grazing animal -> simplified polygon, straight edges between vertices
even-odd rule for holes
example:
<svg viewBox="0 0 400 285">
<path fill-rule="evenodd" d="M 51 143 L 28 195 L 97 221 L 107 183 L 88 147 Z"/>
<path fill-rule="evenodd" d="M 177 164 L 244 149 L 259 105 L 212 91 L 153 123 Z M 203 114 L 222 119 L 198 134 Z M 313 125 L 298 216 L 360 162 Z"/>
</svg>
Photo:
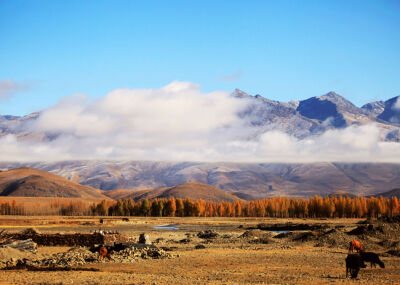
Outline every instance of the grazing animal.
<svg viewBox="0 0 400 285">
<path fill-rule="evenodd" d="M 376 253 L 372 252 L 360 252 L 360 254 L 363 260 L 363 262 L 370 262 L 371 267 L 371 269 L 373 264 L 375 268 L 376 266 L 377 263 L 381 268 L 385 268 L 385 267 L 384 263 L 380 260 L 378 255 Z"/>
<path fill-rule="evenodd" d="M 100 246 L 99 253 L 99 258 L 100 260 L 105 258 L 106 257 L 107 257 L 109 261 L 111 258 L 106 247 L 102 246 L 101 248 Z"/>
<path fill-rule="evenodd" d="M 352 279 L 353 278 L 357 278 L 360 268 L 364 268 L 366 267 L 360 255 L 358 254 L 348 254 L 348 255 L 345 260 L 346 264 L 346 278 L 348 277 L 348 273 L 350 273 Z"/>
<path fill-rule="evenodd" d="M 365 250 L 364 249 L 360 241 L 355 240 L 351 240 L 353 241 L 350 241 L 349 246 L 349 252 L 353 252 L 355 249 L 357 252 L 361 252 Z"/>
</svg>

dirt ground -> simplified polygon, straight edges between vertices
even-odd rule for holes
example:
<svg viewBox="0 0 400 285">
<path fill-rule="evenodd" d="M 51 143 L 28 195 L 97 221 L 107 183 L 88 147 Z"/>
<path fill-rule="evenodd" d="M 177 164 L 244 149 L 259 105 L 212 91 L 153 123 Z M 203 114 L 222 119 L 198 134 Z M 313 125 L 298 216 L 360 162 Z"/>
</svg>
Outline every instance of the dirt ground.
<svg viewBox="0 0 400 285">
<path fill-rule="evenodd" d="M 63 219 L 51 217 L 2 217 L 0 219 L 0 229 L 5 229 L 9 232 L 17 232 L 33 226 L 42 233 L 73 232 L 83 233 L 101 229 L 106 230 L 117 230 L 124 235 L 138 237 L 140 233 L 147 233 L 155 245 L 165 249 L 171 254 L 171 258 L 161 259 L 143 259 L 130 263 L 120 263 L 105 261 L 85 264 L 82 268 L 100 271 L 48 271 L 42 272 L 23 270 L 0 270 L 0 284 L 334 284 L 400 284 L 400 257 L 385 253 L 388 249 L 380 245 L 389 238 L 392 244 L 396 244 L 400 237 L 397 225 L 381 231 L 388 234 L 371 232 L 357 236 L 350 236 L 344 233 L 358 227 L 359 220 L 345 219 L 326 220 L 223 218 L 133 218 L 123 222 L 121 218 L 106 219 L 103 224 L 99 224 L 99 218 L 73 218 Z M 347 255 L 347 243 L 352 239 L 360 239 L 367 249 L 378 253 L 386 268 L 368 266 L 361 270 L 356 281 L 346 277 L 344 260 Z M 320 231 L 302 231 L 283 234 L 256 229 L 258 224 L 279 224 L 288 222 L 299 224 L 326 224 L 327 228 Z M 68 251 L 69 247 L 58 247 L 40 246 L 34 257 L 42 258 L 55 253 Z M 219 235 L 215 238 L 207 239 L 198 237 L 197 232 L 211 229 Z M 157 230 L 153 226 L 171 226 Z M 200 245 L 205 248 L 196 249 Z"/>
</svg>

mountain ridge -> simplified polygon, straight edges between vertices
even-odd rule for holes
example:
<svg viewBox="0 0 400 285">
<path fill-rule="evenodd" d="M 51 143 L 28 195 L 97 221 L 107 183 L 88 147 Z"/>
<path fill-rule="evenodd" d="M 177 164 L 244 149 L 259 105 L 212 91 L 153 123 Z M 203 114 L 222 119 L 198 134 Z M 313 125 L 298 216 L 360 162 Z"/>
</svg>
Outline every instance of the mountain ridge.
<svg viewBox="0 0 400 285">
<path fill-rule="evenodd" d="M 223 201 L 232 202 L 236 200 L 240 200 L 240 198 L 236 196 L 215 187 L 206 184 L 194 182 L 189 182 L 174 186 L 155 189 L 143 190 L 136 191 L 130 190 L 112 190 L 104 193 L 109 197 L 116 200 L 121 199 L 127 199 L 132 198 L 135 202 L 144 199 L 148 199 L 167 198 L 172 197 L 184 199 L 189 198 L 192 200 L 201 200 L 213 202 L 221 202 Z"/>
<path fill-rule="evenodd" d="M 400 164 L 388 163 L 287 163 L 211 163 L 189 162 L 161 162 L 139 161 L 90 161 L 81 161 L 41 162 L 24 164 L 0 162 L 0 169 L 16 168 L 25 165 L 31 167 L 48 171 L 79 183 L 106 191 L 118 189 L 146 190 L 166 187 L 170 187 L 188 182 L 198 182 L 213 186 L 230 193 L 239 192 L 257 198 L 261 198 L 274 196 L 309 197 L 315 195 L 325 195 L 338 191 L 345 191 L 355 195 L 370 195 L 400 187 Z"/>
<path fill-rule="evenodd" d="M 358 126 L 372 123 L 376 124 L 382 133 L 380 138 L 384 141 L 400 142 L 400 113 L 399 95 L 388 100 L 371 102 L 358 107 L 342 96 L 332 91 L 320 96 L 315 96 L 302 100 L 294 100 L 287 103 L 269 99 L 258 94 L 253 96 L 239 89 L 235 89 L 230 96 L 241 100 L 246 100 L 249 105 L 247 109 L 239 114 L 240 118 L 248 121 L 248 127 L 257 127 L 256 135 L 268 131 L 280 131 L 300 139 L 323 134 L 325 131 L 354 125 Z M 25 116 L 0 115 L 0 137 L 10 134 L 14 135 L 20 140 L 32 139 L 38 141 L 52 141 L 63 133 L 44 131 L 37 131 L 29 127 L 42 115 L 39 111 Z"/>
</svg>

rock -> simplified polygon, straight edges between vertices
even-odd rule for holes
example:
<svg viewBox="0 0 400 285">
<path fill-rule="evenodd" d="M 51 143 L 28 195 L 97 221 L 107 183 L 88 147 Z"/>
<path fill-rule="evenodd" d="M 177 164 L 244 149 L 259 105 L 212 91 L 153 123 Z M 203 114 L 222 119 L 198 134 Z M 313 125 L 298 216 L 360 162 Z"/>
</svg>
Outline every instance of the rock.
<svg viewBox="0 0 400 285">
<path fill-rule="evenodd" d="M 284 238 L 291 237 L 295 234 L 294 233 L 289 231 L 290 232 L 284 232 L 277 234 L 279 235 L 274 236 L 274 238 Z"/>
<path fill-rule="evenodd" d="M 201 238 L 206 239 L 210 239 L 218 237 L 218 233 L 214 232 L 216 231 L 210 230 L 204 230 L 206 231 L 202 231 L 197 234 L 198 237 Z"/>
<path fill-rule="evenodd" d="M 270 237 L 272 236 L 271 232 L 266 232 L 261 230 L 255 229 L 257 230 L 249 230 L 245 231 L 242 235 L 239 236 L 239 238 L 248 239 L 257 239 L 265 237 Z"/>
<path fill-rule="evenodd" d="M 23 231 L 22 232 L 23 235 L 37 235 L 41 233 L 35 228 L 28 228 Z"/>
<path fill-rule="evenodd" d="M 199 244 L 195 246 L 195 249 L 204 249 L 207 247 L 203 246 L 205 245 Z"/>
<path fill-rule="evenodd" d="M 139 239 L 139 243 L 144 244 L 148 244 L 148 245 L 152 244 L 148 235 L 144 233 L 142 233 L 141 235 L 140 233 Z"/>
<path fill-rule="evenodd" d="M 26 250 L 31 252 L 36 253 L 37 249 L 37 244 L 30 239 L 26 239 L 28 240 L 19 240 L 11 242 L 1 244 L 0 247 L 8 247 L 17 249 L 22 250 Z"/>
<path fill-rule="evenodd" d="M 166 240 L 163 238 L 158 238 L 153 242 L 156 243 L 160 243 Z"/>
</svg>

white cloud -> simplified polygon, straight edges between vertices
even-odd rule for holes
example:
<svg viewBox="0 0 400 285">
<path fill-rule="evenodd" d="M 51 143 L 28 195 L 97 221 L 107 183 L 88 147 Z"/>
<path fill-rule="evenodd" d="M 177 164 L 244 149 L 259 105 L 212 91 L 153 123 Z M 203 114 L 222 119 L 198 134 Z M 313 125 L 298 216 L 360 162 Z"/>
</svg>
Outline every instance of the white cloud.
<svg viewBox="0 0 400 285">
<path fill-rule="evenodd" d="M 30 87 L 29 86 L 26 82 L 18 82 L 11 80 L 0 80 L 0 99 L 4 99 L 8 98 L 12 96 L 16 93 L 18 92 L 25 91 L 29 90 Z"/>
<path fill-rule="evenodd" d="M 375 124 L 327 131 L 321 135 L 301 140 L 278 131 L 267 131 L 260 134 L 260 129 L 249 125 L 247 121 L 239 118 L 237 114 L 246 110 L 251 103 L 245 99 L 234 98 L 227 92 L 202 93 L 197 85 L 185 82 L 174 82 L 157 90 L 143 89 L 118 89 L 97 100 L 90 100 L 86 95 L 78 94 L 63 99 L 56 105 L 42 112 L 38 120 L 26 126 L 27 131 L 38 133 L 63 133 L 53 140 L 43 142 L 33 139 L 18 140 L 14 135 L 0 136 L 0 156 L 3 161 L 27 161 L 81 159 L 150 160 L 189 161 L 277 162 L 305 162 L 328 161 L 363 162 L 398 162 L 400 158 L 400 144 L 380 141 L 380 130 Z"/>
</svg>

